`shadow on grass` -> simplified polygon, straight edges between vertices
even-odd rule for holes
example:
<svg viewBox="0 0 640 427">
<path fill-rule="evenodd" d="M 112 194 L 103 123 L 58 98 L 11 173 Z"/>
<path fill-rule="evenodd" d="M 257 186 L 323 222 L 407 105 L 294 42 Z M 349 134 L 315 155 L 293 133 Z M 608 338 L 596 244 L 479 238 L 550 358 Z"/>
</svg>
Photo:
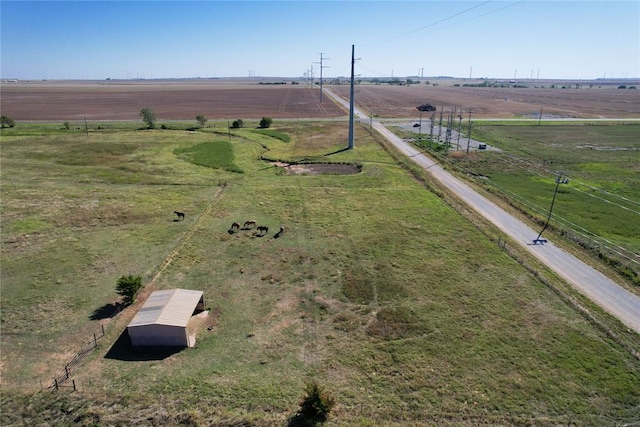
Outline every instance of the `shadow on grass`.
<svg viewBox="0 0 640 427">
<path fill-rule="evenodd" d="M 311 418 L 302 414 L 299 412 L 289 418 L 287 423 L 287 427 L 313 427 L 321 425 L 325 423 L 326 419 Z"/>
<path fill-rule="evenodd" d="M 111 303 L 107 304 L 95 310 L 89 317 L 90 320 L 99 320 L 111 318 L 115 317 L 122 309 L 125 306 L 116 301 L 115 303 Z"/>
<path fill-rule="evenodd" d="M 183 350 L 184 347 L 147 346 L 132 347 L 127 330 L 125 329 L 104 357 L 107 359 L 111 359 L 125 361 L 143 361 L 162 360 L 175 354 Z"/>
<path fill-rule="evenodd" d="M 324 155 L 324 156 L 328 156 L 340 153 L 349 150 L 349 146 L 342 148 L 332 152 L 325 154 Z"/>
</svg>

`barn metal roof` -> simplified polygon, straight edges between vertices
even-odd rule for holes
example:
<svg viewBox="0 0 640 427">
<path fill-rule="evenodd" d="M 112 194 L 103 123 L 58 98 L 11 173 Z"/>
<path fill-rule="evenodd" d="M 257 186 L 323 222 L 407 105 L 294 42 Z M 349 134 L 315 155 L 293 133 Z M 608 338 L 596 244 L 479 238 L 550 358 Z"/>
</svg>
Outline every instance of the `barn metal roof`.
<svg viewBox="0 0 640 427">
<path fill-rule="evenodd" d="M 203 295 L 202 291 L 179 289 L 153 291 L 144 304 L 138 311 L 128 326 L 159 325 L 179 326 L 186 327 L 189 320 Z"/>
</svg>

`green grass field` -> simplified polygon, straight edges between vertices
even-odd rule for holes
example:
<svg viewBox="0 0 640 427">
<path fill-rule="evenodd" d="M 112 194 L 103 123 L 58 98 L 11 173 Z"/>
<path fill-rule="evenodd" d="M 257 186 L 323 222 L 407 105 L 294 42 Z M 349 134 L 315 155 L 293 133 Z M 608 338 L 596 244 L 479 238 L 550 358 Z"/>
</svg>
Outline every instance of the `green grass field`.
<svg viewBox="0 0 640 427">
<path fill-rule="evenodd" d="M 462 172 L 505 199 L 532 218 L 540 229 L 546 220 L 556 186 L 555 178 L 559 172 L 570 179 L 568 184 L 559 186 L 550 228 L 545 232 L 558 238 L 563 235 L 584 248 L 589 248 L 592 254 L 614 267 L 632 287 L 640 286 L 640 269 L 637 264 L 637 255 L 640 251 L 640 146 L 638 139 L 640 124 L 608 122 L 603 123 L 589 122 L 551 122 L 538 126 L 536 122 L 479 122 L 474 124 L 473 133 L 474 137 L 504 151 L 473 152 L 466 156 L 441 155 L 441 160 L 448 162 Z"/>
<path fill-rule="evenodd" d="M 291 423 L 306 383 L 315 379 L 337 398 L 327 425 L 520 425 L 616 425 L 640 420 L 640 362 L 591 324 L 497 246 L 474 225 L 408 174 L 375 139 L 359 129 L 355 150 L 345 151 L 346 127 L 341 123 L 274 123 L 275 132 L 258 133 L 248 127 L 228 134 L 223 126 L 196 130 L 135 130 L 105 126 L 88 134 L 62 131 L 52 124 L 2 130 L 1 154 L 2 224 L 2 425 L 286 425 Z M 158 358 L 139 350 L 114 351 L 136 307 L 129 307 L 112 319 L 91 320 L 97 310 L 116 301 L 115 283 L 122 274 L 141 274 L 148 290 L 177 287 L 204 290 L 212 330 L 199 330 L 196 347 Z M 80 391 L 36 392 L 34 384 L 50 382 L 103 322 L 107 334 L 75 375 Z M 318 159 L 363 165 L 359 175 L 289 175 L 260 157 L 278 159 Z M 232 222 L 251 219 L 270 227 L 269 235 L 257 238 L 252 232 L 227 233 Z M 185 221 L 174 221 L 173 210 L 186 212 Z M 278 240 L 272 234 L 281 224 L 287 229 Z"/>
</svg>

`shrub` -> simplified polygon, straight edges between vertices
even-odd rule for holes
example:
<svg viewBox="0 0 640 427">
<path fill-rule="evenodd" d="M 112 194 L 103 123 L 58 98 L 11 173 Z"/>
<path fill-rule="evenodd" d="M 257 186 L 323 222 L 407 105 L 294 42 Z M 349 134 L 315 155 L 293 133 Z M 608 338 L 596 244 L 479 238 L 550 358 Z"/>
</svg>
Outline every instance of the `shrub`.
<svg viewBox="0 0 640 427">
<path fill-rule="evenodd" d="M 200 125 L 203 129 L 208 120 L 205 116 L 200 114 L 196 116 L 196 119 Z"/>
<path fill-rule="evenodd" d="M 259 126 L 261 128 L 268 128 L 270 127 L 272 123 L 272 119 L 267 117 L 263 117 L 260 121 Z"/>
<path fill-rule="evenodd" d="M 336 402 L 334 397 L 324 390 L 324 387 L 319 386 L 314 380 L 313 382 L 307 384 L 305 388 L 305 396 L 300 403 L 300 408 L 297 414 L 299 418 L 308 422 L 311 424 L 325 422 L 330 412 L 335 405 Z"/>
<path fill-rule="evenodd" d="M 140 116 L 142 117 L 142 121 L 146 123 L 148 128 L 151 129 L 155 129 L 156 115 L 154 111 L 148 108 L 143 108 L 140 112 Z"/>
<path fill-rule="evenodd" d="M 237 119 L 232 122 L 232 128 L 236 129 L 238 128 L 242 128 L 244 125 L 244 123 L 242 119 Z"/>
<path fill-rule="evenodd" d="M 422 104 L 416 107 L 419 111 L 425 112 L 430 111 L 436 111 L 436 107 L 430 104 L 426 103 L 424 104 Z"/>
<path fill-rule="evenodd" d="M 116 288 L 117 293 L 123 297 L 123 304 L 130 304 L 135 301 L 135 297 L 139 289 L 142 287 L 141 276 L 134 276 L 130 274 L 126 276 L 121 276 L 118 280 Z"/>
<path fill-rule="evenodd" d="M 2 128 L 4 128 L 6 126 L 10 128 L 13 128 L 15 125 L 15 120 L 10 117 L 3 115 L 0 118 L 0 123 Z"/>
</svg>

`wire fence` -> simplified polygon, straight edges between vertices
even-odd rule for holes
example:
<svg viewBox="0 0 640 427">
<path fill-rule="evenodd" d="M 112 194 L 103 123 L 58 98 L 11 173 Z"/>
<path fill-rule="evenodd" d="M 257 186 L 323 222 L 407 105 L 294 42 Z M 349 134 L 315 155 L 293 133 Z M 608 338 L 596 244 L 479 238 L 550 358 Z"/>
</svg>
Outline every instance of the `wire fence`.
<svg viewBox="0 0 640 427">
<path fill-rule="evenodd" d="M 70 378 L 72 374 L 77 368 L 81 361 L 85 358 L 97 347 L 99 339 L 105 336 L 105 330 L 104 325 L 101 325 L 101 329 L 99 333 L 94 333 L 92 339 L 84 344 L 80 351 L 76 354 L 70 362 L 66 364 L 63 370 L 54 379 L 50 386 L 46 387 L 49 389 L 58 390 L 62 387 L 72 387 L 75 392 L 76 388 L 75 380 L 72 380 L 71 384 L 65 384 Z"/>
</svg>

